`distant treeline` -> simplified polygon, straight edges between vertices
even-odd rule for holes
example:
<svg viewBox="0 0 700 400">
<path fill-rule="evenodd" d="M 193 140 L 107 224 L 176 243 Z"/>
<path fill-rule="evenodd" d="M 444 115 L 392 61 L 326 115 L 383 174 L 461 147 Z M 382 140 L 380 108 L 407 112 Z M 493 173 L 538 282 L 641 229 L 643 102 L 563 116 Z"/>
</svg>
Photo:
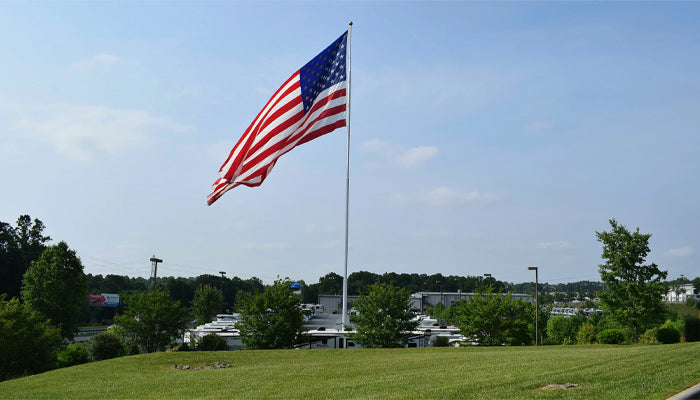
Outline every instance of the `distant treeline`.
<svg viewBox="0 0 700 400">
<path fill-rule="evenodd" d="M 367 290 L 369 286 L 375 283 L 392 283 L 397 286 L 407 289 L 411 292 L 474 292 L 478 285 L 491 285 L 498 291 L 529 294 L 535 292 L 535 282 L 511 283 L 500 281 L 491 277 L 443 275 L 439 273 L 430 275 L 424 274 L 390 273 L 378 274 L 366 271 L 352 272 L 348 277 L 348 295 L 358 295 Z M 238 293 L 242 291 L 252 293 L 263 290 L 265 286 L 259 278 L 242 279 L 238 277 L 231 278 L 206 274 L 195 277 L 161 277 L 157 279 L 156 287 L 170 293 L 172 298 L 180 301 L 181 305 L 189 307 L 194 297 L 195 290 L 202 285 L 208 285 L 221 290 L 225 300 L 225 309 L 234 311 Z M 106 276 L 86 274 L 90 294 L 107 293 L 125 294 L 152 289 L 154 280 L 148 278 L 113 275 Z M 588 297 L 592 298 L 604 287 L 603 282 L 587 281 L 552 284 L 539 282 L 539 294 L 547 299 L 549 294 L 558 293 L 570 293 L 569 299 Z M 331 272 L 320 278 L 318 282 L 310 284 L 301 280 L 301 290 L 304 303 L 317 303 L 319 294 L 342 294 L 343 279 L 341 275 Z"/>
</svg>

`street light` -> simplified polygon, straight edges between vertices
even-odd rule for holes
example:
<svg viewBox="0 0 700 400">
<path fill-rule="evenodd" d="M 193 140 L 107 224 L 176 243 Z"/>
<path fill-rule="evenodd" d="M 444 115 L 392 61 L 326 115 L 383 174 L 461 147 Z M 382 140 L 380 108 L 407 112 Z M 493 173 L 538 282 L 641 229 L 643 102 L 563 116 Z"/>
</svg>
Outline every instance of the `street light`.
<svg viewBox="0 0 700 400">
<path fill-rule="evenodd" d="M 538 299 L 538 267 L 528 267 L 528 270 L 534 270 L 535 272 L 536 280 L 535 301 L 536 308 L 535 319 L 535 346 L 539 345 L 538 344 L 538 318 L 539 314 Z"/>
</svg>

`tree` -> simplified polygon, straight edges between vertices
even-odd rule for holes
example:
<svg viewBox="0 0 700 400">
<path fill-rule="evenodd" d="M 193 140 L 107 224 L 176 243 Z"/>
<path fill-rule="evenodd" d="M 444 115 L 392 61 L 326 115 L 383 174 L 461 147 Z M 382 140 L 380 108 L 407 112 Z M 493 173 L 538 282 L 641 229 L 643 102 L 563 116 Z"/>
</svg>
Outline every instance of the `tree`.
<svg viewBox="0 0 700 400">
<path fill-rule="evenodd" d="M 551 342 L 558 344 L 572 344 L 576 343 L 576 336 L 583 321 L 580 317 L 574 317 L 557 316 L 550 318 L 546 326 L 547 335 Z"/>
<path fill-rule="evenodd" d="M 21 293 L 22 299 L 55 323 L 61 325 L 61 332 L 64 337 L 72 337 L 78 326 L 81 310 L 87 303 L 87 286 L 82 264 L 75 251 L 70 249 L 66 243 L 62 241 L 57 244 L 46 249 L 41 255 L 38 261 L 32 264 L 24 276 Z"/>
<path fill-rule="evenodd" d="M 532 339 L 529 326 L 534 316 L 533 306 L 529 303 L 517 299 L 513 299 L 511 293 L 503 294 L 502 291 L 494 292 L 493 286 L 480 286 L 474 295 L 451 306 L 449 316 L 465 337 L 475 339 L 480 343 L 486 345 L 518 345 L 529 344 Z"/>
<path fill-rule="evenodd" d="M 19 376 L 42 372 L 55 367 L 57 350 L 62 340 L 59 329 L 55 327 L 40 313 L 27 304 L 21 304 L 17 298 L 6 301 L 6 295 L 0 295 L 0 381 Z"/>
<path fill-rule="evenodd" d="M 90 361 L 97 361 L 115 358 L 119 356 L 123 351 L 123 345 L 120 338 L 114 333 L 108 330 L 91 337 L 86 346 L 88 357 Z"/>
<path fill-rule="evenodd" d="M 192 304 L 192 311 L 196 318 L 199 324 L 203 324 L 212 321 L 222 306 L 224 298 L 220 289 L 207 285 L 201 285 L 195 292 Z"/>
<path fill-rule="evenodd" d="M 160 290 L 136 293 L 126 297 L 124 301 L 125 305 L 124 313 L 116 316 L 115 321 L 124 336 L 131 339 L 147 352 L 161 351 L 168 347 L 181 333 L 187 327 L 187 311 L 181 307 L 179 301 L 172 300 L 168 293 Z"/>
<path fill-rule="evenodd" d="M 290 290 L 290 279 L 277 280 L 272 286 L 266 287 L 262 293 L 252 294 L 240 291 L 238 303 L 241 319 L 237 325 L 241 335 L 243 343 L 250 349 L 275 349 L 292 348 L 304 340 L 304 319 L 301 307 L 301 299 Z"/>
<path fill-rule="evenodd" d="M 665 311 L 662 301 L 662 296 L 665 292 L 662 282 L 667 276 L 667 271 L 661 271 L 656 264 L 643 265 L 650 250 L 648 243 L 651 234 L 641 234 L 638 227 L 635 232 L 631 232 L 623 226 L 618 224 L 614 218 L 609 221 L 611 228 L 610 232 L 596 232 L 597 240 L 603 244 L 602 258 L 606 260 L 604 264 L 599 265 L 599 270 L 602 280 L 605 284 L 605 288 L 599 295 L 603 309 L 612 317 L 621 323 L 633 329 L 634 341 L 638 341 L 639 331 L 659 324 L 664 321 Z"/>
<path fill-rule="evenodd" d="M 350 318 L 355 327 L 354 339 L 365 347 L 404 347 L 407 343 L 418 323 L 411 309 L 412 304 L 409 290 L 397 287 L 390 283 L 375 283 L 352 304 L 358 312 Z"/>
<path fill-rule="evenodd" d="M 41 235 L 45 227 L 41 220 L 35 219 L 33 223 L 29 215 L 23 215 L 18 218 L 16 228 L 0 220 L 0 293 L 7 293 L 10 298 L 20 296 L 21 285 L 23 276 L 33 261 L 38 260 L 41 254 L 46 247 L 45 243 L 52 238 Z"/>
</svg>

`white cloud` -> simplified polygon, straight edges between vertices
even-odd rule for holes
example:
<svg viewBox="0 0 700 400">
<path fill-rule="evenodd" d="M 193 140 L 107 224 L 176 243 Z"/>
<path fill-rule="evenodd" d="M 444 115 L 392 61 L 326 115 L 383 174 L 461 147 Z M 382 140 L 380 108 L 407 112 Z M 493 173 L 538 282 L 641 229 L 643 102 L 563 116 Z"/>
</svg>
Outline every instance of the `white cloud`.
<svg viewBox="0 0 700 400">
<path fill-rule="evenodd" d="M 405 167 L 413 167 L 424 163 L 436 156 L 439 152 L 438 148 L 434 146 L 429 146 L 425 147 L 418 147 L 409 149 L 404 152 L 398 156 L 397 160 L 399 164 Z"/>
<path fill-rule="evenodd" d="M 668 250 L 665 254 L 668 256 L 675 257 L 686 257 L 690 256 L 694 253 L 694 249 L 690 246 L 684 246 L 686 247 L 682 247 Z"/>
<path fill-rule="evenodd" d="M 440 187 L 424 193 L 409 195 L 399 195 L 395 196 L 395 200 L 402 202 L 420 203 L 435 207 L 440 207 L 464 205 L 483 203 L 489 203 L 499 200 L 497 195 L 490 193 L 483 193 L 477 190 L 466 193 L 459 192 L 451 188 L 445 187 Z"/>
<path fill-rule="evenodd" d="M 97 152 L 115 153 L 123 149 L 142 146 L 161 131 L 182 132 L 194 131 L 193 127 L 181 124 L 164 117 L 159 117 L 142 110 L 117 108 L 104 106 L 51 105 L 23 112 L 17 125 L 27 133 L 50 143 L 60 152 L 81 160 L 88 160 Z"/>
<path fill-rule="evenodd" d="M 408 148 L 379 139 L 372 139 L 361 144 L 360 149 L 366 152 L 376 154 L 402 167 L 409 168 L 421 165 L 438 155 L 439 151 L 438 147 L 434 146 L 428 146 Z"/>
<path fill-rule="evenodd" d="M 544 242 L 538 243 L 538 248 L 549 251 L 564 251 L 573 249 L 576 247 L 572 243 L 565 241 L 555 241 L 551 242 Z"/>
<path fill-rule="evenodd" d="M 86 72 L 97 68 L 101 68 L 108 69 L 119 61 L 119 58 L 116 56 L 108 54 L 98 54 L 89 59 L 81 60 L 74 62 L 70 67 L 71 72 Z"/>
</svg>

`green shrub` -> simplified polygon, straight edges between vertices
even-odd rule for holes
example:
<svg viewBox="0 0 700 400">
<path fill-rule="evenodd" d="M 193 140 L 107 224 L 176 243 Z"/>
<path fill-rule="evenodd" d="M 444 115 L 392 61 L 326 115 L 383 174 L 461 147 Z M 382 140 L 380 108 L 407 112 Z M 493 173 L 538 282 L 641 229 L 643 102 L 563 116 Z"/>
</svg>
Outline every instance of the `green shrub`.
<svg viewBox="0 0 700 400">
<path fill-rule="evenodd" d="M 580 326 L 578 331 L 576 335 L 576 343 L 581 344 L 591 344 L 596 342 L 596 337 L 595 326 L 588 321 Z"/>
<path fill-rule="evenodd" d="M 74 343 L 62 349 L 58 353 L 58 366 L 62 368 L 80 364 L 87 363 L 89 359 L 88 351 L 85 345 L 81 343 Z"/>
<path fill-rule="evenodd" d="M 665 326 L 658 329 L 656 337 L 660 343 L 669 344 L 676 343 L 680 342 L 680 332 L 672 326 Z"/>
<path fill-rule="evenodd" d="M 623 332 L 617 329 L 612 328 L 606 329 L 602 331 L 597 335 L 597 339 L 599 343 L 604 344 L 622 344 L 625 340 L 625 336 Z"/>
<path fill-rule="evenodd" d="M 212 333 L 203 337 L 197 344 L 197 351 L 220 351 L 227 350 L 227 346 L 225 338 Z"/>
<path fill-rule="evenodd" d="M 88 342 L 87 347 L 89 358 L 92 361 L 96 361 L 114 358 L 120 355 L 123 350 L 123 346 L 119 337 L 110 332 L 105 332 L 92 336 Z"/>
<path fill-rule="evenodd" d="M 639 339 L 639 343 L 644 344 L 657 344 L 659 343 L 657 339 L 658 328 L 650 328 L 641 335 L 640 335 Z"/>
<path fill-rule="evenodd" d="M 446 336 L 437 336 L 433 342 L 431 347 L 448 347 L 449 345 L 449 338 Z"/>
<path fill-rule="evenodd" d="M 190 343 L 184 342 L 183 342 L 174 350 L 179 351 L 190 351 L 194 349 L 193 347 L 191 350 L 190 346 Z"/>
<path fill-rule="evenodd" d="M 696 317 L 689 317 L 685 319 L 685 325 L 684 334 L 686 342 L 691 342 L 700 341 L 700 318 Z"/>
<path fill-rule="evenodd" d="M 554 316 L 547 323 L 547 335 L 555 344 L 570 344 L 574 343 L 579 326 L 581 322 L 579 318 L 574 317 Z"/>
</svg>

